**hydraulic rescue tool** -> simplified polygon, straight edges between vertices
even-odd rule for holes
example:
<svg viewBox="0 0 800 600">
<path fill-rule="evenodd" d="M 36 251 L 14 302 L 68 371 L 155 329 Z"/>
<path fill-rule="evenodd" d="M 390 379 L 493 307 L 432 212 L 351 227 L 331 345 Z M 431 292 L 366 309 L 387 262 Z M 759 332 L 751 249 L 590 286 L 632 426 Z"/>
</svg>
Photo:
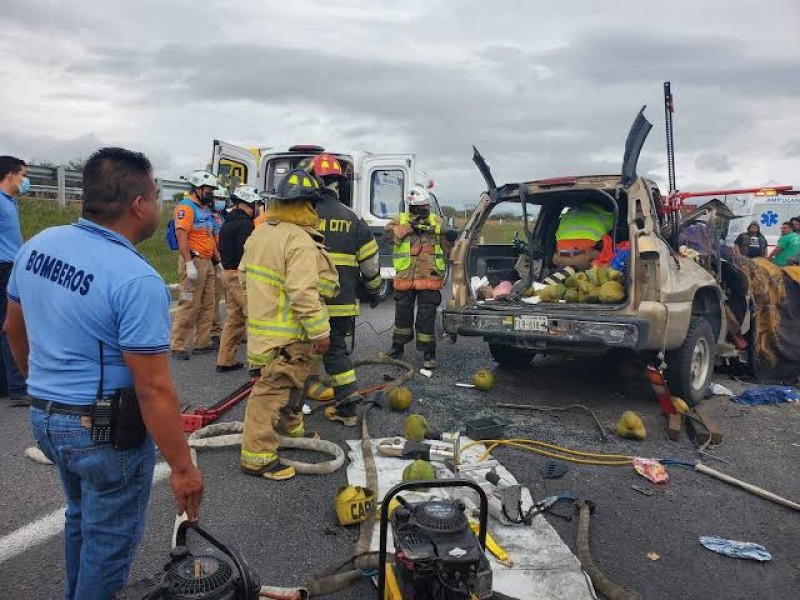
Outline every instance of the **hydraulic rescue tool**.
<svg viewBox="0 0 800 600">
<path fill-rule="evenodd" d="M 170 552 L 170 557 L 162 573 L 127 586 L 115 594 L 114 600 L 255 600 L 259 599 L 260 585 L 259 580 L 238 550 L 231 546 L 227 546 L 196 524 L 185 521 L 179 525 L 176 535 L 176 545 Z M 212 546 L 200 550 L 195 554 L 186 546 L 186 534 L 190 528 Z"/>
<path fill-rule="evenodd" d="M 406 459 L 420 459 L 432 461 L 443 462 L 449 460 L 453 460 L 455 455 L 453 446 L 445 443 L 423 443 L 408 441 L 404 438 L 397 437 L 380 441 L 378 445 L 378 453 L 384 456 L 396 457 Z"/>
<path fill-rule="evenodd" d="M 181 417 L 182 421 L 183 431 L 187 433 L 191 433 L 202 428 L 218 419 L 222 414 L 244 399 L 247 398 L 255 382 L 259 378 L 252 378 L 216 403 L 207 408 L 202 406 L 196 409 L 192 412 L 182 412 Z"/>
<path fill-rule="evenodd" d="M 485 555 L 487 530 L 488 506 L 486 495 L 480 486 L 470 481 L 459 480 L 413 481 L 400 484 L 391 489 L 384 497 L 381 510 L 378 583 L 378 600 L 483 600 L 492 597 L 492 574 L 490 565 Z M 480 501 L 479 524 L 475 536 L 465 513 L 465 503 L 457 499 L 434 499 L 411 504 L 398 495 L 402 492 L 424 489 L 467 487 L 477 492 Z M 387 541 L 389 521 L 391 521 L 394 550 L 393 562 L 387 564 Z M 389 517 L 391 501 L 396 497 L 399 503 Z"/>
</svg>

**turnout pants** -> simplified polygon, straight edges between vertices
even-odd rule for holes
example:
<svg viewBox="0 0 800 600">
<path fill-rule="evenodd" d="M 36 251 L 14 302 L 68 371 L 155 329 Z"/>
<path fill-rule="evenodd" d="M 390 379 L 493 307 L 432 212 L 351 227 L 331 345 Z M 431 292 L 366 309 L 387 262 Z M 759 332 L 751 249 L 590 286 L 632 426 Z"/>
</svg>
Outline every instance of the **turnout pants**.
<svg viewBox="0 0 800 600">
<path fill-rule="evenodd" d="M 212 325 L 211 330 L 211 336 L 219 338 L 221 337 L 224 323 L 221 317 L 220 304 L 222 299 L 225 298 L 227 303 L 226 294 L 222 278 L 223 277 L 215 277 L 214 302 L 214 308 Z"/>
<path fill-rule="evenodd" d="M 246 331 L 246 301 L 241 286 L 237 270 L 225 270 L 222 274 L 221 280 L 224 287 L 226 299 L 226 317 L 220 343 L 220 348 L 218 353 L 217 364 L 221 366 L 230 366 L 234 364 L 236 352 Z"/>
<path fill-rule="evenodd" d="M 399 345 L 404 345 L 412 340 L 416 331 L 416 348 L 421 351 L 435 351 L 436 344 L 435 329 L 436 310 L 441 302 L 441 293 L 437 290 L 420 290 L 411 289 L 400 291 L 396 290 L 394 295 L 395 301 L 395 321 L 392 343 Z M 416 323 L 414 317 L 414 311 L 415 301 L 417 306 Z"/>
<path fill-rule="evenodd" d="M 171 347 L 172 351 L 185 351 L 196 327 L 195 347 L 202 348 L 210 345 L 210 339 L 214 307 L 214 294 L 216 277 L 211 259 L 194 258 L 193 262 L 198 272 L 198 279 L 192 283 L 193 297 L 191 301 L 180 299 L 173 320 Z M 183 257 L 179 257 L 179 287 L 182 291 L 187 282 L 186 267 Z"/>
<path fill-rule="evenodd" d="M 352 328 L 353 317 L 330 317 L 330 348 L 323 358 L 325 369 L 330 378 L 337 399 L 341 399 L 357 391 L 356 375 L 351 358 L 347 350 L 346 337 Z M 355 414 L 355 404 L 339 407 L 338 412 L 346 415 Z"/>
<path fill-rule="evenodd" d="M 306 382 L 320 363 L 312 358 L 312 344 L 308 342 L 294 342 L 275 351 L 275 358 L 267 365 L 261 367 L 261 375 L 254 385 L 247 402 L 240 458 L 240 464 L 242 468 L 259 471 L 277 459 L 278 439 L 275 432 L 292 437 L 302 437 L 305 433 L 302 410 Z"/>
</svg>

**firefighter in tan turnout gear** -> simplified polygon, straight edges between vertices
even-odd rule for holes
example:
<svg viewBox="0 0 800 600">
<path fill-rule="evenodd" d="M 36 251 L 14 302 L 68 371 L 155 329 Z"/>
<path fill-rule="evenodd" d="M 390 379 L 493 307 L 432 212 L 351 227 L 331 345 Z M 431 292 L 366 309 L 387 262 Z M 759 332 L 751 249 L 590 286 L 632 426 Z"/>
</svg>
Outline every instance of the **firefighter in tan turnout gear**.
<svg viewBox="0 0 800 600">
<path fill-rule="evenodd" d="M 277 456 L 278 442 L 276 432 L 293 437 L 318 437 L 305 432 L 302 411 L 306 383 L 319 366 L 319 356 L 326 353 L 330 344 L 330 329 L 325 298 L 335 297 L 339 290 L 338 276 L 334 264 L 322 245 L 323 237 L 317 230 L 318 217 L 314 207 L 319 191 L 319 182 L 304 170 L 291 170 L 277 185 L 277 198 L 265 213 L 265 223 L 251 234 L 246 243 L 239 269 L 247 306 L 248 360 L 253 367 L 260 368 L 260 377 L 253 386 L 246 408 L 240 463 L 243 473 L 282 481 L 295 476 L 294 468 L 281 465 Z"/>
<path fill-rule="evenodd" d="M 360 311 L 358 288 L 363 277 L 364 286 L 370 298 L 370 306 L 374 308 L 379 304 L 378 294 L 381 283 L 378 246 L 367 223 L 341 202 L 338 195 L 338 185 L 345 178 L 338 158 L 328 154 L 321 154 L 308 161 L 306 168 L 321 181 L 322 187 L 316 209 L 320 219 L 319 230 L 325 237 L 325 245 L 336 267 L 339 276 L 340 294 L 326 300 L 330 316 L 331 338 L 330 350 L 324 355 L 324 364 L 338 405 L 326 407 L 325 414 L 329 420 L 341 422 L 347 426 L 355 426 L 357 422 L 356 411 L 357 390 L 356 375 L 347 347 L 346 338 L 353 330 L 354 320 Z"/>
<path fill-rule="evenodd" d="M 393 246 L 393 265 L 396 272 L 394 281 L 395 297 L 395 320 L 391 351 L 383 355 L 395 359 L 403 355 L 404 345 L 416 337 L 416 348 L 423 353 L 423 367 L 429 369 L 435 368 L 435 327 L 436 309 L 441 302 L 441 293 L 446 273 L 446 261 L 455 232 L 444 232 L 442 218 L 431 213 L 429 193 L 420 186 L 413 186 L 408 195 L 408 212 L 401 213 L 385 226 L 385 240 Z M 416 323 L 414 316 L 415 302 L 417 306 Z"/>
</svg>

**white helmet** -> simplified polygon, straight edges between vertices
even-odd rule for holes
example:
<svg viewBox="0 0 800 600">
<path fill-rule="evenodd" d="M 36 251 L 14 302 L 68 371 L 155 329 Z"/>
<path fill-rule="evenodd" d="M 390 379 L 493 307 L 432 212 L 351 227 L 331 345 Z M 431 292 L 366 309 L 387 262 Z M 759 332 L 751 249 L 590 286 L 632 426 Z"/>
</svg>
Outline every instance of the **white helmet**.
<svg viewBox="0 0 800 600">
<path fill-rule="evenodd" d="M 209 186 L 215 188 L 219 187 L 219 183 L 217 177 L 210 172 L 205 170 L 197 170 L 184 177 L 193 187 Z"/>
<path fill-rule="evenodd" d="M 233 191 L 231 195 L 234 202 L 243 202 L 252 206 L 263 200 L 263 199 L 255 187 L 248 185 L 238 185 Z"/>
<path fill-rule="evenodd" d="M 230 195 L 227 188 L 220 186 L 214 190 L 213 194 L 215 198 L 220 199 L 227 200 Z"/>
<path fill-rule="evenodd" d="M 426 206 L 430 205 L 430 198 L 427 190 L 425 190 L 422 186 L 416 185 L 412 186 L 406 198 L 409 206 Z"/>
</svg>

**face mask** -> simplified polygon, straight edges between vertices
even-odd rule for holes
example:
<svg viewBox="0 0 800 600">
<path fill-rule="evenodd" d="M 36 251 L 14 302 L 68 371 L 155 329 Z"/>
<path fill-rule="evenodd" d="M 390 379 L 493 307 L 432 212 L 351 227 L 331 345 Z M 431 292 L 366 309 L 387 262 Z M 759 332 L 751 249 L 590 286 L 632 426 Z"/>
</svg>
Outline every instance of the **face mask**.
<svg viewBox="0 0 800 600">
<path fill-rule="evenodd" d="M 225 210 L 226 206 L 226 202 L 223 200 L 214 200 L 214 210 L 218 212 L 221 212 Z"/>
<path fill-rule="evenodd" d="M 27 193 L 29 190 L 31 185 L 30 181 L 28 177 L 24 177 L 22 183 L 20 184 L 19 191 L 19 195 L 23 195 Z"/>
<path fill-rule="evenodd" d="M 427 216 L 429 209 L 423 206 L 409 206 L 409 211 L 412 215 L 419 216 Z"/>
</svg>

